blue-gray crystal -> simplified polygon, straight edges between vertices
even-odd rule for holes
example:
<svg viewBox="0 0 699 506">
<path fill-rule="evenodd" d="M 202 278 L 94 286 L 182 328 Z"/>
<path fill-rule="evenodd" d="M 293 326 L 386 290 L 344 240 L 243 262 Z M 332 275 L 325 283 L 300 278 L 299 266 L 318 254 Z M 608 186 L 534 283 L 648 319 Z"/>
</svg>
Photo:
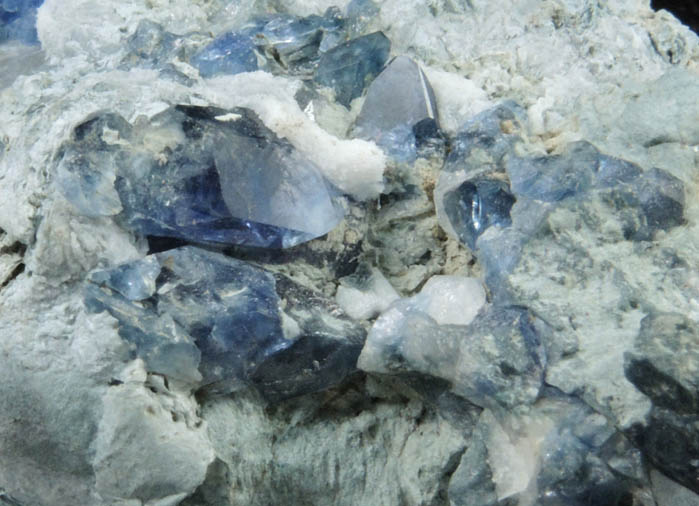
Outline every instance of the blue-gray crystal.
<svg viewBox="0 0 699 506">
<path fill-rule="evenodd" d="M 343 41 L 345 37 L 345 21 L 337 8 L 329 8 L 323 16 L 314 15 L 301 17 L 285 14 L 270 15 L 252 19 L 238 30 L 222 34 L 192 57 L 191 63 L 199 69 L 200 74 L 204 77 L 253 71 L 259 68 L 275 71 L 280 69 L 285 72 L 310 74 L 318 61 L 319 55 Z"/>
<path fill-rule="evenodd" d="M 496 179 L 477 178 L 472 180 L 467 180 L 454 190 L 444 194 L 444 203 L 447 214 L 461 241 L 475 249 L 476 239 L 489 227 L 496 224 L 505 227 L 511 225 L 510 211 L 515 201 L 515 197 L 510 192 L 509 186 L 506 182 Z"/>
<path fill-rule="evenodd" d="M 37 8 L 41 6 L 44 0 L 4 0 L 0 2 L 0 43 L 5 41 L 12 40 L 28 44 L 35 44 L 39 43 L 36 28 L 36 24 Z"/>
<path fill-rule="evenodd" d="M 390 155 L 401 160 L 409 161 L 416 157 L 416 140 L 413 128 L 417 123 L 426 120 L 433 120 L 438 128 L 436 101 L 430 84 L 418 64 L 406 56 L 398 56 L 391 61 L 369 86 L 366 97 L 354 127 L 354 136 L 374 141 Z"/>
<path fill-rule="evenodd" d="M 526 123 L 526 114 L 514 103 L 504 103 L 475 117 L 466 123 L 454 140 L 435 191 L 435 200 L 443 226 L 476 252 L 485 269 L 485 278 L 495 296 L 504 296 L 508 290 L 507 278 L 519 263 L 523 249 L 530 239 L 546 231 L 545 223 L 550 213 L 562 207 L 585 216 L 591 212 L 586 206 L 606 207 L 619 222 L 625 239 L 640 241 L 651 240 L 658 231 L 667 230 L 684 223 L 685 196 L 683 183 L 667 172 L 656 168 L 645 171 L 633 163 L 600 153 L 594 145 L 584 141 L 568 144 L 561 154 L 540 156 L 520 156 L 514 148 L 521 138 L 517 133 L 518 126 Z"/>
<path fill-rule="evenodd" d="M 381 32 L 376 32 L 350 40 L 327 51 L 321 57 L 314 75 L 314 81 L 319 84 L 334 89 L 336 101 L 348 107 L 353 99 L 361 96 L 367 85 L 380 73 L 389 57 L 390 47 L 390 40 Z"/>
<path fill-rule="evenodd" d="M 570 144 L 564 154 L 545 156 L 520 158 L 513 155 L 508 161 L 506 167 L 514 194 L 545 201 L 556 201 L 588 191 L 592 184 L 593 178 L 597 171 L 599 152 L 591 144 L 584 142 Z"/>
<path fill-rule="evenodd" d="M 255 45 L 250 34 L 230 32 L 218 37 L 191 58 L 191 62 L 193 66 L 197 67 L 201 76 L 208 77 L 220 74 L 234 74 L 258 70 L 258 59 L 255 49 Z"/>
<path fill-rule="evenodd" d="M 394 303 L 377 321 L 368 335 L 367 360 L 376 361 L 393 374 L 413 373 L 417 372 L 449 382 L 453 393 L 479 406 L 499 409 L 531 404 L 537 399 L 542 384 L 545 365 L 543 348 L 535 325 L 535 319 L 525 308 L 487 305 L 468 325 L 439 324 L 426 313 L 419 309 L 411 299 L 404 299 Z M 425 344 L 425 336 L 429 336 L 429 345 Z"/>
<path fill-rule="evenodd" d="M 125 226 L 141 234 L 179 238 L 194 242 L 221 243 L 278 248 L 289 247 L 320 236 L 331 230 L 343 218 L 343 210 L 334 199 L 334 192 L 315 166 L 285 141 L 266 128 L 252 111 L 241 108 L 226 110 L 207 107 L 175 106 L 153 117 L 149 124 L 139 126 L 137 136 L 134 128 L 117 115 L 104 113 L 75 127 L 72 139 L 62 148 L 58 163 L 57 180 L 60 189 L 79 211 L 90 216 L 113 215 Z M 119 142 L 104 138 L 117 132 Z M 156 139 L 169 139 L 169 144 L 156 143 Z"/>
<path fill-rule="evenodd" d="M 150 20 L 145 19 L 140 21 L 134 33 L 127 39 L 126 44 L 129 51 L 127 55 L 122 63 L 122 67 L 127 69 L 136 65 L 151 68 L 162 68 L 168 64 L 171 59 L 175 56 L 181 45 L 181 38 L 175 34 L 165 31 L 161 25 Z"/>
<path fill-rule="evenodd" d="M 107 270 L 95 271 L 89 276 L 85 293 L 86 306 L 93 312 L 108 311 L 119 323 L 119 334 L 132 345 L 134 356 L 143 358 L 150 371 L 193 381 L 211 391 L 228 392 L 243 383 L 252 384 L 268 399 L 281 399 L 323 390 L 338 383 L 354 371 L 364 338 L 364 329 L 344 316 L 332 302 L 284 277 L 221 254 L 187 246 L 154 255 Z M 136 290 L 143 299 L 126 297 L 135 286 L 149 288 Z"/>
</svg>

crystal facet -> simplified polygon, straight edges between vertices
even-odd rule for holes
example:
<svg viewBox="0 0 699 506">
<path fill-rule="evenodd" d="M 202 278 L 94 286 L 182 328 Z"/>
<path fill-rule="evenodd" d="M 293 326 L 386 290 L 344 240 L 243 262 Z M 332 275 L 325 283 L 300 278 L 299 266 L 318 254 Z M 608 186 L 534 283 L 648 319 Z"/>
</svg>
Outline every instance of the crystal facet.
<svg viewBox="0 0 699 506">
<path fill-rule="evenodd" d="M 179 238 L 196 242 L 226 243 L 262 247 L 289 247 L 327 233 L 342 219 L 343 211 L 333 199 L 334 194 L 316 167 L 285 141 L 266 128 L 252 111 L 240 108 L 232 110 L 177 105 L 155 116 L 147 125 L 134 128 L 117 115 L 106 114 L 95 117 L 76 127 L 72 140 L 63 147 L 58 167 L 58 183 L 64 195 L 83 213 L 91 216 L 114 215 L 127 227 L 141 234 Z"/>
<path fill-rule="evenodd" d="M 314 77 L 315 82 L 334 89 L 337 102 L 348 107 L 353 99 L 361 96 L 365 88 L 380 72 L 388 59 L 390 48 L 390 40 L 381 32 L 375 32 L 349 41 L 332 48 L 321 56 Z"/>
<path fill-rule="evenodd" d="M 343 315 L 338 307 L 318 294 L 300 286 L 284 276 L 276 275 L 242 261 L 187 245 L 107 270 L 93 271 L 86 284 L 85 303 L 92 312 L 108 311 L 119 323 L 119 334 L 132 346 L 133 354 L 145 360 L 148 370 L 195 383 L 218 392 L 229 392 L 241 383 L 252 383 L 269 399 L 280 399 L 322 390 L 336 384 L 353 371 L 364 339 L 364 329 Z"/>
</svg>

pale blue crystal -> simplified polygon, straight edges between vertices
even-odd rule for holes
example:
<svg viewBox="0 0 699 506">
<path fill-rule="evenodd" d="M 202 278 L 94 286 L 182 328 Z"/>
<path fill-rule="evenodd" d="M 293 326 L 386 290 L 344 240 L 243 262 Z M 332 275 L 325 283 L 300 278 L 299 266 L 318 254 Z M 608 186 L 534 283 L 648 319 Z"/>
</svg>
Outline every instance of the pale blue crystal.
<svg viewBox="0 0 699 506">
<path fill-rule="evenodd" d="M 191 63 L 199 70 L 201 77 L 209 77 L 220 74 L 234 74 L 258 70 L 258 60 L 252 38 L 249 34 L 226 33 L 216 38 L 216 39 L 191 58 Z"/>
<path fill-rule="evenodd" d="M 584 142 L 578 142 L 568 146 L 564 154 L 523 158 L 511 156 L 506 165 L 506 169 L 511 182 L 512 190 L 515 195 L 527 197 L 544 201 L 556 201 L 588 191 L 592 184 L 597 168 L 600 153 L 591 144 Z"/>
<path fill-rule="evenodd" d="M 364 329 L 343 315 L 333 303 L 285 278 L 224 255 L 192 247 L 181 247 L 107 270 L 94 271 L 88 278 L 85 295 L 86 306 L 93 312 L 108 311 L 119 323 L 119 334 L 133 346 L 133 355 L 144 359 L 149 370 L 177 378 L 187 379 L 210 390 L 226 393 L 244 383 L 252 384 L 269 399 L 280 399 L 322 390 L 336 384 L 355 370 L 356 361 L 364 339 Z"/>
<path fill-rule="evenodd" d="M 343 209 L 335 200 L 335 193 L 314 165 L 285 141 L 266 128 L 252 111 L 240 108 L 232 110 L 178 105 L 155 116 L 150 123 L 139 127 L 137 136 L 130 125 L 117 115 L 103 114 L 76 127 L 73 137 L 63 148 L 58 164 L 57 182 L 64 195 L 81 212 L 90 216 L 113 215 L 125 226 L 141 234 L 179 238 L 195 242 L 225 243 L 261 247 L 285 248 L 318 237 L 330 231 L 343 217 Z M 142 140 L 168 132 L 176 142 L 168 146 L 146 143 Z M 102 138 L 110 132 L 118 132 L 122 142 L 107 142 Z"/>
<path fill-rule="evenodd" d="M 417 155 L 416 140 L 413 128 L 416 124 L 426 119 L 433 119 L 438 127 L 436 101 L 431 87 L 426 77 L 418 65 L 407 56 L 398 56 L 391 61 L 369 86 L 366 97 L 354 128 L 354 135 L 361 138 L 374 141 L 391 156 L 401 161 L 413 161 Z"/>
<path fill-rule="evenodd" d="M 318 62 L 319 55 L 343 41 L 345 37 L 345 21 L 336 8 L 329 8 L 323 16 L 314 15 L 303 17 L 284 14 L 276 14 L 253 19 L 236 31 L 224 33 L 201 50 L 191 59 L 191 63 L 199 69 L 201 76 L 206 77 L 221 74 L 233 74 L 261 69 L 298 73 L 312 73 L 314 65 Z"/>
<path fill-rule="evenodd" d="M 337 102 L 348 107 L 353 99 L 361 96 L 365 88 L 383 68 L 388 58 L 390 50 L 390 41 L 382 32 L 376 32 L 349 41 L 335 47 L 324 53 L 321 57 L 314 75 L 314 82 L 334 89 Z"/>
</svg>

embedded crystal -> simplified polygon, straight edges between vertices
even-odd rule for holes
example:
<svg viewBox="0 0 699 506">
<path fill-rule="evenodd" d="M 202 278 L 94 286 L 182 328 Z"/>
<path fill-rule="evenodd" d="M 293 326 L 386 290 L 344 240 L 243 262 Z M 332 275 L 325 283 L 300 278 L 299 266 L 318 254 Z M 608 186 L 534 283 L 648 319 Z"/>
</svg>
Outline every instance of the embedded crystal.
<svg viewBox="0 0 699 506">
<path fill-rule="evenodd" d="M 380 138 L 399 127 L 406 127 L 412 130 L 413 126 L 422 120 L 429 119 L 437 120 L 437 113 L 435 97 L 429 82 L 417 63 L 407 56 L 398 56 L 392 60 L 380 74 L 374 80 L 368 88 L 366 97 L 355 125 L 355 134 L 362 138 L 374 140 L 381 145 Z"/>
<path fill-rule="evenodd" d="M 239 33 L 231 32 L 221 35 L 191 58 L 191 64 L 198 68 L 201 77 L 209 77 L 220 74 L 234 74 L 258 70 L 258 60 L 255 50 L 255 46 L 250 35 L 246 33 Z"/>
<path fill-rule="evenodd" d="M 116 114 L 105 114 L 89 119 L 75 128 L 72 139 L 63 148 L 58 164 L 58 186 L 80 212 L 91 216 L 114 215 L 119 222 L 140 234 L 179 238 L 196 242 L 226 243 L 262 247 L 289 247 L 327 233 L 343 218 L 343 210 L 334 200 L 334 193 L 316 167 L 285 141 L 266 128 L 252 111 L 241 108 L 226 110 L 209 107 L 175 106 L 157 115 L 147 124 L 135 129 Z"/>
<path fill-rule="evenodd" d="M 133 354 L 143 359 L 149 371 L 190 382 L 216 392 L 229 392 L 243 383 L 253 384 L 269 399 L 280 399 L 322 390 L 338 383 L 354 370 L 364 337 L 364 329 L 350 320 L 331 302 L 281 275 L 276 275 L 240 260 L 190 246 L 152 255 L 111 269 L 94 271 L 86 284 L 85 303 L 92 312 L 108 311 L 119 323 L 119 334 L 132 346 Z"/>
<path fill-rule="evenodd" d="M 359 367 L 368 372 L 396 374 L 415 372 L 446 380 L 451 384 L 451 391 L 477 405 L 494 407 L 499 406 L 511 408 L 521 404 L 532 404 L 536 399 L 541 387 L 545 362 L 533 316 L 525 309 L 517 307 L 500 307 L 486 304 L 483 290 L 479 284 L 465 280 L 458 282 L 460 297 L 448 296 L 444 287 L 455 284 L 456 279 L 438 278 L 432 283 L 425 286 L 417 296 L 395 302 L 376 321 L 369 333 L 359 361 Z"/>
<path fill-rule="evenodd" d="M 191 59 L 191 63 L 198 68 L 203 78 L 221 74 L 233 74 L 252 71 L 262 68 L 269 70 L 281 70 L 294 73 L 311 73 L 318 61 L 319 55 L 340 43 L 345 37 L 345 20 L 341 16 L 337 8 L 329 8 L 323 16 L 314 15 L 303 17 L 284 14 L 270 15 L 253 19 L 238 30 L 224 33 L 202 49 Z"/>
<path fill-rule="evenodd" d="M 327 51 L 321 57 L 314 75 L 314 82 L 334 89 L 337 102 L 348 107 L 353 99 L 361 96 L 365 88 L 380 72 L 388 59 L 390 48 L 390 40 L 381 32 L 376 32 L 350 40 Z"/>
</svg>

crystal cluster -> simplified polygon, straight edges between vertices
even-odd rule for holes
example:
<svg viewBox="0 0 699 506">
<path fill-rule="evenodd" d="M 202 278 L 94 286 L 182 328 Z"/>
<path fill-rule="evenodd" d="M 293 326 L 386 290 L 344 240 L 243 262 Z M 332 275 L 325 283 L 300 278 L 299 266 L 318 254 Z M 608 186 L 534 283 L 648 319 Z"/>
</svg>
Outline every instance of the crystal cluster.
<svg viewBox="0 0 699 506">
<path fill-rule="evenodd" d="M 656 168 L 646 171 L 629 162 L 602 154 L 592 145 L 584 141 L 569 144 L 561 154 L 540 156 L 519 156 L 515 148 L 521 138 L 516 132 L 526 121 L 525 113 L 517 104 L 509 102 L 484 112 L 467 122 L 454 139 L 452 149 L 444 165 L 435 193 L 435 203 L 440 222 L 445 229 L 478 253 L 486 269 L 486 279 L 494 293 L 505 296 L 506 278 L 520 262 L 522 250 L 530 239 L 539 235 L 549 214 L 566 209 L 574 213 L 582 213 L 581 207 L 598 205 L 608 209 L 618 218 L 619 240 L 650 241 L 656 232 L 668 230 L 683 223 L 685 199 L 683 182 L 667 172 Z"/>
<path fill-rule="evenodd" d="M 119 323 L 119 333 L 131 346 L 133 356 L 144 360 L 148 370 L 221 393 L 229 392 L 248 382 L 255 385 L 266 398 L 281 399 L 323 390 L 338 383 L 355 370 L 357 357 L 364 339 L 364 329 L 347 317 L 330 301 L 284 277 L 220 254 L 188 246 L 156 254 L 109 269 L 92 271 L 86 284 L 85 303 L 91 312 L 108 311 Z"/>
<path fill-rule="evenodd" d="M 631 244 L 632 253 L 686 222 L 685 183 L 665 170 L 641 166 L 603 153 L 586 140 L 571 142 L 548 154 L 534 148 L 526 138 L 527 112 L 509 100 L 468 119 L 454 135 L 442 131 L 435 92 L 418 62 L 406 55 L 391 55 L 391 42 L 383 32 L 368 29 L 378 8 L 372 1 L 352 0 L 344 15 L 335 7 L 321 15 L 259 14 L 216 36 L 171 34 L 155 21 L 143 20 L 128 38 L 120 69 L 145 68 L 185 87 L 215 85 L 225 75 L 264 71 L 301 80 L 296 101 L 311 117 L 314 99 L 348 116 L 346 136 L 377 144 L 389 159 L 388 191 L 376 205 L 345 197 L 293 143 L 273 132 L 251 108 L 177 104 L 151 116 L 128 121 L 116 112 L 101 111 L 79 121 L 55 155 L 54 182 L 78 215 L 109 220 L 138 237 L 165 238 L 163 247 L 139 260 L 93 269 L 85 282 L 84 303 L 91 314 L 108 312 L 129 349 L 129 358 L 142 360 L 147 371 L 202 393 L 228 394 L 251 385 L 268 401 L 276 402 L 336 387 L 363 374 L 402 385 L 426 404 L 447 411 L 472 410 L 478 414 L 466 452 L 455 458 L 446 490 L 453 505 L 628 505 L 632 494 L 647 482 L 646 459 L 671 477 L 696 491 L 697 430 L 699 411 L 696 325 L 684 315 L 656 310 L 611 267 L 614 287 L 624 292 L 617 305 L 641 323 L 631 351 L 618 360 L 615 380 L 647 397 L 652 408 L 643 423 L 627 425 L 594 385 L 586 390 L 560 372 L 563 363 L 586 346 L 572 290 L 591 284 L 587 274 L 598 259 L 579 252 L 605 245 Z M 390 240 L 375 236 L 396 222 L 417 221 L 427 216 L 434 221 L 427 234 L 436 242 L 444 230 L 459 254 L 472 253 L 483 279 L 447 274 L 446 263 L 398 291 L 382 268 Z M 345 220 L 342 237 L 357 244 L 347 265 L 334 265 L 318 252 L 333 247 L 326 236 Z M 409 258 L 415 223 L 410 223 L 393 246 L 404 263 L 428 263 L 433 253 L 428 246 Z M 13 21 L 32 14 L 7 1 L 0 8 L 0 19 Z M 553 283 L 572 291 L 559 298 L 539 296 Z M 321 291 L 307 287 L 334 272 Z M 584 228 L 588 244 L 570 235 Z"/>
<path fill-rule="evenodd" d="M 98 114 L 75 127 L 71 140 L 63 146 L 57 170 L 58 183 L 65 196 L 84 214 L 90 216 L 113 216 L 128 228 L 141 234 L 179 238 L 194 242 L 285 248 L 325 234 L 343 218 L 342 206 L 334 200 L 335 192 L 312 163 L 272 132 L 248 109 L 225 110 L 209 107 L 175 106 L 157 115 L 146 125 L 135 127 L 113 113 Z"/>
</svg>

